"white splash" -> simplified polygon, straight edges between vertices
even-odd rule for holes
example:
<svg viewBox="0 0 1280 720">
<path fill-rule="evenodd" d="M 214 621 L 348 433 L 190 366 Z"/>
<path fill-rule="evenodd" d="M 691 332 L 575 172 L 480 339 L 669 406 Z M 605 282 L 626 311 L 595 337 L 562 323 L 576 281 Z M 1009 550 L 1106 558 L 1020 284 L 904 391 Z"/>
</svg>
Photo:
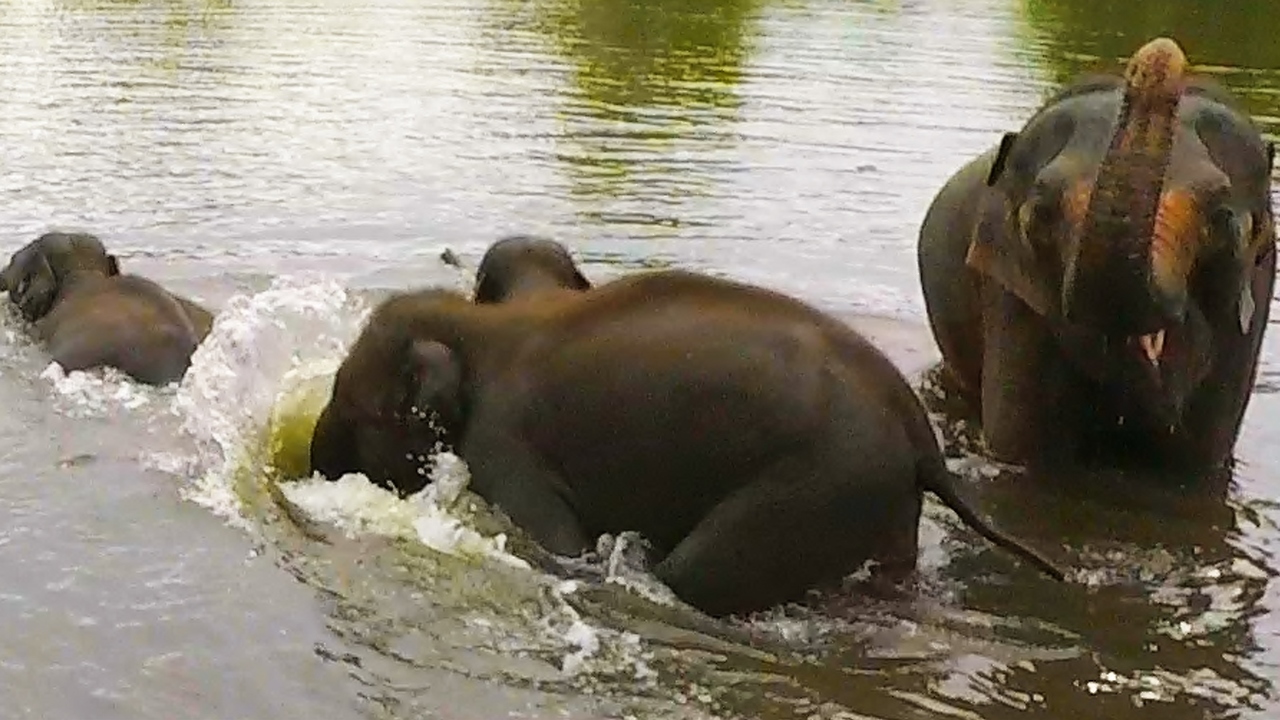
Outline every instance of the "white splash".
<svg viewBox="0 0 1280 720">
<path fill-rule="evenodd" d="M 287 499 L 315 519 L 330 523 L 352 536 L 367 533 L 399 538 L 414 538 L 437 551 L 455 556 L 489 558 L 523 569 L 530 569 L 529 563 L 506 551 L 506 535 L 486 537 L 468 526 L 452 513 L 469 479 L 465 464 L 451 452 L 437 455 L 430 483 L 421 491 L 404 499 L 371 483 L 361 474 L 347 474 L 334 483 L 318 476 L 308 480 L 283 484 L 281 488 Z"/>
<path fill-rule="evenodd" d="M 602 535 L 597 539 L 596 552 L 604 561 L 606 583 L 620 586 L 656 604 L 674 606 L 683 604 L 670 588 L 653 575 L 647 564 L 645 556 L 650 551 L 650 545 L 640 534 L 633 531 L 626 531 L 614 536 L 608 534 Z"/>
<path fill-rule="evenodd" d="M 561 581 L 549 588 L 554 610 L 542 618 L 541 629 L 549 640 L 567 645 L 567 650 L 561 660 L 561 672 L 567 676 L 600 675 L 606 674 L 625 675 L 634 681 L 651 687 L 656 684 L 657 674 L 651 664 L 654 654 L 645 650 L 640 636 L 632 632 L 619 631 L 595 626 L 586 621 L 565 597 L 576 592 L 581 585 L 577 580 Z"/>
<path fill-rule="evenodd" d="M 196 443 L 195 456 L 184 464 L 181 457 L 153 457 L 155 463 L 181 470 L 192 482 L 183 494 L 247 531 L 253 531 L 236 488 L 237 475 L 264 476 L 270 452 L 264 439 L 276 416 L 314 405 L 317 393 L 327 394 L 328 383 L 370 310 L 336 281 L 305 276 L 279 278 L 264 292 L 234 297 L 217 316 L 212 331 L 194 355 L 192 366 L 177 390 L 170 410 L 182 420 L 182 431 Z M 551 604 L 534 632 L 552 647 L 564 649 L 561 671 L 571 675 L 621 672 L 642 682 L 656 682 L 639 636 L 594 627 L 564 599 L 573 589 L 531 569 L 527 562 L 506 550 L 506 535 L 485 536 L 469 525 L 463 505 L 472 496 L 464 493 L 469 477 L 464 463 L 451 453 L 436 456 L 430 485 L 405 499 L 376 486 L 357 473 L 332 481 L 317 477 L 280 483 L 279 488 L 285 499 L 306 515 L 351 535 L 371 534 L 418 541 L 437 551 L 459 557 L 489 560 L 530 571 L 531 582 L 550 583 Z M 620 554 L 613 563 L 616 576 L 629 575 Z"/>
<path fill-rule="evenodd" d="M 68 415 L 75 417 L 104 416 L 121 409 L 131 411 L 147 406 L 158 396 L 166 391 L 172 391 L 172 385 L 161 388 L 151 387 L 133 380 L 120 370 L 109 367 L 95 369 L 91 371 L 76 370 L 68 373 L 54 360 L 40 373 L 40 378 L 51 383 L 53 389 L 59 396 Z"/>
<path fill-rule="evenodd" d="M 192 364 L 178 388 L 171 410 L 182 419 L 182 430 L 197 443 L 197 474 L 185 496 L 234 522 L 241 524 L 241 503 L 234 490 L 234 475 L 248 459 L 247 454 L 267 426 L 280 396 L 291 389 L 284 384 L 299 377 L 298 368 L 335 365 L 363 322 L 367 309 L 340 284 L 319 276 L 278 277 L 265 292 L 233 297 L 217 315 L 212 330 L 193 356 Z"/>
</svg>

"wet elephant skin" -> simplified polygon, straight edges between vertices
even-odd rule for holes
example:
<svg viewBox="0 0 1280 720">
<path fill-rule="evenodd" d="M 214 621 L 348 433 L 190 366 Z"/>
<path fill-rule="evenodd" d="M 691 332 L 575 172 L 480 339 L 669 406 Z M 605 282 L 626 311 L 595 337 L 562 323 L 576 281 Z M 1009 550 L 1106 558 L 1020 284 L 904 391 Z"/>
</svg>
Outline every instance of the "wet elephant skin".
<svg viewBox="0 0 1280 720">
<path fill-rule="evenodd" d="M 331 398 L 319 417 L 311 447 L 312 468 L 332 480 L 352 471 L 402 493 L 414 493 L 427 483 L 426 459 L 440 446 L 454 448 L 469 466 L 472 490 L 501 509 L 545 549 L 564 556 L 581 554 L 599 534 L 636 530 L 654 546 L 655 574 L 687 602 L 714 615 L 748 612 L 798 598 L 809 588 L 834 582 L 874 560 L 886 576 L 903 577 L 915 567 L 922 490 L 932 490 L 977 531 L 1060 579 L 1063 574 L 1036 552 L 995 530 L 962 499 L 919 400 L 889 359 L 848 326 L 792 298 L 757 287 L 680 271 L 633 274 L 581 293 L 548 293 L 508 303 L 477 304 L 454 292 L 426 290 L 395 295 L 375 309 L 337 372 Z"/>
<path fill-rule="evenodd" d="M 486 251 L 477 270 L 473 294 L 476 303 L 497 303 L 550 290 L 564 290 L 579 291 L 591 289 L 592 285 L 581 272 L 574 262 L 567 247 L 557 241 L 532 235 L 511 235 L 494 242 Z"/>
<path fill-rule="evenodd" d="M 1186 72 L 1187 59 L 1175 41 L 1159 37 L 1136 51 L 1122 76 L 1089 76 L 1055 94 L 1017 131 L 955 173 L 934 198 L 920 231 L 918 262 L 930 324 L 943 356 L 941 378 L 979 420 L 988 453 L 1003 461 L 1046 468 L 1108 465 L 1201 472 L 1228 466 L 1255 377 L 1260 346 L 1268 320 L 1275 275 L 1275 232 L 1269 192 L 1274 152 L 1250 118 L 1221 87 Z"/>
<path fill-rule="evenodd" d="M 147 278 L 121 273 L 117 259 L 108 253 L 98 237 L 85 233 L 47 232 L 15 253 L 0 275 L 0 284 L 23 319 L 31 323 L 34 334 L 66 372 L 108 366 L 117 368 L 139 382 L 161 385 L 181 379 L 189 365 L 192 353 L 211 329 L 213 314 L 192 301 L 174 295 Z"/>
</svg>

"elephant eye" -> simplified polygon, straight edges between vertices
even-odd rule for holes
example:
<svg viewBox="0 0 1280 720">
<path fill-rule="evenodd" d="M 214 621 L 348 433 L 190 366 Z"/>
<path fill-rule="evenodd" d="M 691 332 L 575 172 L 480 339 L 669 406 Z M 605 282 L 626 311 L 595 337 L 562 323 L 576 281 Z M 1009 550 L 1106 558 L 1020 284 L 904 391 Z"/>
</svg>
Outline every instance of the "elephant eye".
<svg viewBox="0 0 1280 720">
<path fill-rule="evenodd" d="M 1053 231 L 1054 226 L 1060 218 L 1060 211 L 1056 204 L 1043 197 L 1034 195 L 1023 203 L 1019 211 L 1019 220 L 1020 228 L 1025 239 L 1032 245 L 1045 243 Z"/>
</svg>

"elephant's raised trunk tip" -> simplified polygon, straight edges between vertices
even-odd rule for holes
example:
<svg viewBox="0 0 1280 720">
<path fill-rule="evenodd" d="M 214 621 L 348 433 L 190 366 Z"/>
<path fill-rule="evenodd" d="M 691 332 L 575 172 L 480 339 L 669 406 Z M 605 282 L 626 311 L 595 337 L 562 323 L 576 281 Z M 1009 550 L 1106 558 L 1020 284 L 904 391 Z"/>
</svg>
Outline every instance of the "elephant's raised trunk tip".
<svg viewBox="0 0 1280 720">
<path fill-rule="evenodd" d="M 1167 290 L 1177 295 L 1176 289 L 1159 287 L 1152 274 L 1153 242 L 1162 225 L 1159 219 L 1165 172 L 1170 161 L 1180 100 L 1186 85 L 1187 56 L 1173 39 L 1162 37 L 1151 40 L 1134 53 L 1124 71 L 1123 95 L 1114 133 L 1099 169 L 1079 241 L 1079 248 L 1063 290 L 1063 313 L 1068 317 L 1118 333 L 1138 335 L 1154 332 L 1166 321 L 1167 309 L 1178 306 L 1177 297 L 1164 297 Z"/>
<path fill-rule="evenodd" d="M 1150 97 L 1164 96 L 1176 99 L 1181 93 L 1185 73 L 1188 62 L 1185 54 L 1177 42 L 1169 38 L 1163 37 L 1151 40 L 1134 53 L 1127 66 L 1124 75 L 1129 92 Z"/>
</svg>

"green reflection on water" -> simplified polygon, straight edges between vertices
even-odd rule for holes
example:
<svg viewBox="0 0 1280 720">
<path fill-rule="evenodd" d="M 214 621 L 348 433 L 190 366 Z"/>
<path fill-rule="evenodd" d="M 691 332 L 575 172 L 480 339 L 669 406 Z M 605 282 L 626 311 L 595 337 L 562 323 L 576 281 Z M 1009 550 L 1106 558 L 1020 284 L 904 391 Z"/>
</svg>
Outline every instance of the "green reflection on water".
<svg viewBox="0 0 1280 720">
<path fill-rule="evenodd" d="M 1269 0 L 1224 0 L 1216 3 L 1199 0 L 1163 0 L 1159 2 L 1113 2 L 1109 0 L 1022 0 L 1024 14 L 1041 49 L 1046 70 L 1055 84 L 1065 83 L 1084 71 L 1113 70 L 1147 40 L 1162 35 L 1172 37 L 1182 45 L 1195 69 L 1215 75 L 1241 98 L 1247 108 L 1272 132 L 1280 130 L 1280 42 L 1275 42 L 1274 3 Z"/>
<path fill-rule="evenodd" d="M 638 194 L 688 197 L 706 192 L 710 181 L 697 165 L 709 153 L 733 143 L 727 129 L 735 121 L 741 101 L 738 92 L 752 44 L 760 0 L 538 0 L 532 24 L 548 40 L 553 52 L 568 63 L 572 73 L 559 113 L 563 143 L 557 153 L 572 179 L 571 191 L 576 197 L 617 198 Z M 678 224 L 678 217 L 618 217 L 611 220 L 644 224 Z"/>
<path fill-rule="evenodd" d="M 636 110 L 649 106 L 688 109 L 674 118 L 696 123 L 707 118 L 699 110 L 736 107 L 739 102 L 733 87 L 741 80 L 748 51 L 747 31 L 757 0 L 554 0 L 543 4 L 544 28 L 551 36 L 555 48 L 576 66 L 575 81 L 579 95 L 590 103 L 591 111 L 603 119 L 633 121 L 637 118 Z"/>
</svg>

